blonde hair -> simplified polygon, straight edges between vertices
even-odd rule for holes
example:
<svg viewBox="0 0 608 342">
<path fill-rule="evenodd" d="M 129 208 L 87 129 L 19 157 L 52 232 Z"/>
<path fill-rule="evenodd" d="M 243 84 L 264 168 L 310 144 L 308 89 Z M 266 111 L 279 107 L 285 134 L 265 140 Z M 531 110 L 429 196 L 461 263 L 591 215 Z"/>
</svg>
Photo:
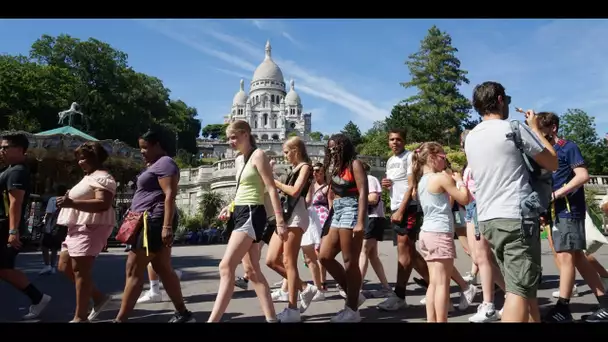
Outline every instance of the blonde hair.
<svg viewBox="0 0 608 342">
<path fill-rule="evenodd" d="M 300 161 L 303 162 L 310 164 L 312 162 L 311 161 L 307 153 L 307 151 L 306 146 L 304 142 L 300 137 L 296 136 L 289 138 L 284 144 L 288 149 L 297 151 L 300 157 Z"/>
<path fill-rule="evenodd" d="M 412 158 L 412 167 L 413 181 L 412 188 L 417 192 L 417 186 L 423 174 L 423 168 L 428 162 L 429 157 L 441 153 L 443 149 L 442 145 L 436 142 L 425 142 L 418 147 L 413 153 Z"/>
<path fill-rule="evenodd" d="M 249 141 L 252 147 L 256 148 L 256 143 L 255 138 L 251 133 L 251 126 L 246 121 L 240 120 L 238 120 L 233 122 L 226 128 L 226 132 L 228 136 L 231 133 L 238 133 L 242 134 L 245 133 L 249 135 Z"/>
</svg>

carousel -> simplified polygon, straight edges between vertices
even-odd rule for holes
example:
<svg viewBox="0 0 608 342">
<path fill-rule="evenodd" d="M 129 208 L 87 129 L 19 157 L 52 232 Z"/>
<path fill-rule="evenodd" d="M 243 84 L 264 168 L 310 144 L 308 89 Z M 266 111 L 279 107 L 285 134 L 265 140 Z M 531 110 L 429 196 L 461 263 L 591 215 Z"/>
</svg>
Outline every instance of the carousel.
<svg viewBox="0 0 608 342">
<path fill-rule="evenodd" d="M 27 152 L 28 160 L 32 176 L 32 189 L 29 226 L 30 231 L 40 223 L 44 209 L 42 205 L 50 197 L 55 195 L 54 191 L 60 184 L 69 188 L 79 182 L 83 175 L 82 171 L 76 161 L 74 151 L 83 143 L 89 141 L 99 142 L 106 150 L 110 156 L 105 164 L 116 180 L 118 186 L 116 200 L 117 209 L 129 205 L 133 192 L 134 179 L 144 165 L 143 158 L 139 150 L 131 147 L 125 143 L 117 140 L 99 140 L 73 126 L 73 120 L 75 116 L 84 116 L 79 110 L 78 105 L 75 101 L 69 109 L 58 113 L 60 127 L 51 130 L 35 133 L 20 131 L 8 131 L 0 132 L 1 135 L 22 133 L 28 137 L 30 146 Z M 67 125 L 63 124 L 67 119 Z"/>
</svg>

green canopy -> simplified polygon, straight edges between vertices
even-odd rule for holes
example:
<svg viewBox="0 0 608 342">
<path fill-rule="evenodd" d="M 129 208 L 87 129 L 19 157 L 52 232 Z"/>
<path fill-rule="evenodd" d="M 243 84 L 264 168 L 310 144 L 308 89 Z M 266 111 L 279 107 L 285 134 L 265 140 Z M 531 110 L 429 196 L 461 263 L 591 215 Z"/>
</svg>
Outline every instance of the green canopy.
<svg viewBox="0 0 608 342">
<path fill-rule="evenodd" d="M 63 135 L 78 136 L 87 140 L 92 141 L 99 141 L 99 140 L 75 128 L 71 126 L 63 126 L 63 127 L 41 132 L 34 134 L 37 136 Z"/>
</svg>

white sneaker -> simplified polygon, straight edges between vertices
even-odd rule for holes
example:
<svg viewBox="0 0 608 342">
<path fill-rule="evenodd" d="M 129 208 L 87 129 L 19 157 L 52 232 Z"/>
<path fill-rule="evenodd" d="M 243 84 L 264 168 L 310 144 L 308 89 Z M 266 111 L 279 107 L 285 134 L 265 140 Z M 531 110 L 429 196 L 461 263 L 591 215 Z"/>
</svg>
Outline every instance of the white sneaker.
<svg viewBox="0 0 608 342">
<path fill-rule="evenodd" d="M 325 295 L 323 291 L 319 290 L 315 295 L 313 298 L 313 302 L 325 301 L 326 299 Z"/>
<path fill-rule="evenodd" d="M 363 295 L 364 294 L 360 292 L 359 294 L 358 303 L 358 307 L 359 307 L 368 299 Z"/>
<path fill-rule="evenodd" d="M 281 289 L 277 289 L 271 292 L 271 299 L 275 302 L 284 302 L 288 301 L 288 293 L 284 291 Z"/>
<path fill-rule="evenodd" d="M 343 290 L 339 284 L 337 284 L 337 287 L 339 291 L 339 295 L 345 299 L 347 298 L 347 293 Z"/>
<path fill-rule="evenodd" d="M 319 291 L 317 287 L 313 285 L 308 284 L 306 288 L 302 291 L 300 293 L 300 313 L 304 313 L 308 308 L 310 304 Z"/>
<path fill-rule="evenodd" d="M 183 271 L 175 269 L 174 270 L 174 271 L 179 281 L 180 279 L 181 281 L 181 279 L 183 275 Z"/>
<path fill-rule="evenodd" d="M 333 323 L 357 323 L 361 321 L 361 317 L 358 311 L 354 311 L 350 308 L 349 307 L 345 307 L 344 309 L 340 311 L 337 315 L 331 318 L 330 322 Z"/>
<path fill-rule="evenodd" d="M 49 265 L 45 265 L 45 266 L 39 273 L 39 275 L 47 275 L 53 273 L 53 268 Z"/>
<path fill-rule="evenodd" d="M 572 291 L 571 297 L 578 297 L 581 295 L 578 292 L 577 285 L 574 285 Z M 559 298 L 560 296 L 559 290 L 552 292 L 552 296 L 555 298 Z"/>
<path fill-rule="evenodd" d="M 30 305 L 28 314 L 26 314 L 23 318 L 24 320 L 28 320 L 37 318 L 42 313 L 49 303 L 51 301 L 52 297 L 48 295 L 44 294 L 41 300 L 38 304 L 34 305 Z"/>
<path fill-rule="evenodd" d="M 111 301 L 112 297 L 108 295 L 102 301 L 99 305 L 93 307 L 88 317 L 88 321 L 92 321 L 96 319 L 100 313 L 104 311 L 104 310 Z"/>
<path fill-rule="evenodd" d="M 281 287 L 283 284 L 283 280 L 276 282 L 271 285 L 271 287 L 275 288 L 277 287 Z"/>
<path fill-rule="evenodd" d="M 397 296 L 396 294 L 392 293 L 387 299 L 377 305 L 380 310 L 387 311 L 396 311 L 402 309 L 407 308 L 407 304 L 405 300 L 398 297 Z"/>
<path fill-rule="evenodd" d="M 471 304 L 473 302 L 474 298 L 477 293 L 477 289 L 475 285 L 469 285 L 468 289 L 461 293 L 458 309 L 462 311 L 466 310 Z"/>
<path fill-rule="evenodd" d="M 498 312 L 498 319 L 502 319 L 503 311 L 504 313 L 504 307 L 499 311 Z"/>
<path fill-rule="evenodd" d="M 473 316 L 469 317 L 469 321 L 473 323 L 482 323 L 495 321 L 499 319 L 497 311 L 496 311 L 493 303 L 486 303 L 484 302 L 477 307 L 477 312 Z"/>
<path fill-rule="evenodd" d="M 463 278 L 467 283 L 472 284 L 477 284 L 477 275 L 474 275 L 469 272 L 467 272 Z"/>
<path fill-rule="evenodd" d="M 160 293 L 154 293 L 151 291 L 147 291 L 146 293 L 137 300 L 137 304 L 146 303 L 157 303 L 162 302 L 162 294 Z"/>
<path fill-rule="evenodd" d="M 277 315 L 277 320 L 282 323 L 297 323 L 301 322 L 301 315 L 300 310 L 296 309 L 285 308 L 283 311 L 278 314 Z"/>
</svg>

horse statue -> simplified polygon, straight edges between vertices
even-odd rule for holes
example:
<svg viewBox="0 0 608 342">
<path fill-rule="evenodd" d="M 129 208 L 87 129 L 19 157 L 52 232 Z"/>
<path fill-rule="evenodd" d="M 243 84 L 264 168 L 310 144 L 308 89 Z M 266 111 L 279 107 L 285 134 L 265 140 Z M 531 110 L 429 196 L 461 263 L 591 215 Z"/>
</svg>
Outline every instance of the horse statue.
<svg viewBox="0 0 608 342">
<path fill-rule="evenodd" d="M 83 118 L 83 113 L 79 111 L 80 107 L 76 102 L 73 102 L 68 110 L 65 110 L 58 113 L 59 119 L 59 123 L 61 126 L 66 118 L 68 119 L 68 125 L 72 126 L 72 120 L 74 115 L 79 115 Z"/>
</svg>

